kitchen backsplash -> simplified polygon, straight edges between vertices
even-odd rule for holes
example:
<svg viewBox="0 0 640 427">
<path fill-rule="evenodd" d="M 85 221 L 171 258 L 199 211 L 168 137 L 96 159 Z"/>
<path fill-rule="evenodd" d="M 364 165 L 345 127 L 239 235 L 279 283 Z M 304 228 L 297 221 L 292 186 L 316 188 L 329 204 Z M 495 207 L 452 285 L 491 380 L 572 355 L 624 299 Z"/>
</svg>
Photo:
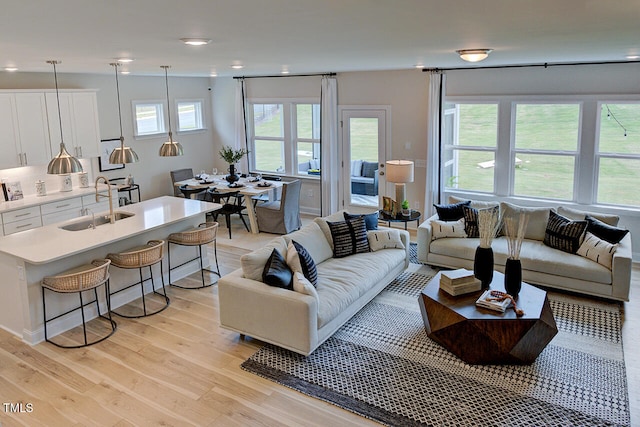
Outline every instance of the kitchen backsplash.
<svg viewBox="0 0 640 427">
<path fill-rule="evenodd" d="M 29 166 L 10 169 L 0 169 L 0 179 L 4 182 L 19 182 L 24 196 L 29 196 L 36 195 L 36 182 L 40 180 L 44 181 L 47 193 L 59 192 L 62 187 L 62 180 L 61 176 L 55 175 L 49 175 L 46 173 L 47 165 L 41 165 L 37 166 Z M 93 162 L 89 159 L 80 159 L 83 169 L 88 173 L 89 183 L 91 186 L 96 176 L 93 169 Z M 73 189 L 81 187 L 78 174 L 71 174 Z M 1 194 L 0 195 L 0 201 L 3 201 Z"/>
</svg>

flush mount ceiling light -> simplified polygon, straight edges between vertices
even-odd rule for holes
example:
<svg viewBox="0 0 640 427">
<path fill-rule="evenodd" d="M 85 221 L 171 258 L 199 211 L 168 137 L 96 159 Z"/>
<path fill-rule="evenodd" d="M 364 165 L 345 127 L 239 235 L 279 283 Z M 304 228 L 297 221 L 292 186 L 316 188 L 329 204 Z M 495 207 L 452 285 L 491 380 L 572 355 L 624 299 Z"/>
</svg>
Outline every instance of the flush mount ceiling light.
<svg viewBox="0 0 640 427">
<path fill-rule="evenodd" d="M 16 67 L 7 66 L 9 67 L 5 67 L 4 70 L 8 72 L 14 72 L 18 70 L 18 68 Z"/>
<path fill-rule="evenodd" d="M 130 58 L 119 58 L 118 57 L 117 62 L 122 63 L 130 63 L 134 61 L 134 59 Z"/>
<path fill-rule="evenodd" d="M 493 49 L 464 49 L 462 50 L 458 50 L 456 51 L 459 55 L 462 60 L 469 62 L 478 62 L 486 59 Z"/>
<path fill-rule="evenodd" d="M 165 142 L 161 147 L 159 151 L 159 155 L 163 157 L 168 157 L 179 156 L 183 155 L 183 148 L 181 144 L 177 141 L 173 141 L 172 136 L 171 122 L 170 105 L 168 83 L 168 76 L 167 71 L 170 66 L 166 65 L 161 66 L 165 71 L 165 80 L 167 100 L 167 110 L 168 122 L 169 132 L 168 130 L 169 141 Z"/>
<path fill-rule="evenodd" d="M 233 69 L 242 69 L 245 67 L 241 64 L 232 64 L 231 67 Z"/>
<path fill-rule="evenodd" d="M 180 39 L 184 44 L 194 46 L 200 46 L 208 44 L 211 42 L 211 39 L 199 38 L 182 38 Z"/>
<path fill-rule="evenodd" d="M 132 148 L 124 146 L 124 140 L 122 127 L 121 108 L 118 75 L 118 69 L 119 63 L 111 63 L 110 65 L 114 67 L 115 71 L 116 88 L 117 94 L 118 108 L 120 131 L 120 147 L 114 149 L 111 153 L 109 159 L 109 164 L 117 164 L 134 163 L 139 161 L 138 156 Z"/>
<path fill-rule="evenodd" d="M 61 61 L 51 60 L 47 61 L 47 63 L 53 65 L 56 94 L 61 141 L 60 144 L 60 153 L 50 161 L 47 168 L 47 174 L 65 174 L 82 172 L 83 170 L 82 166 L 79 160 L 69 154 L 66 149 L 63 139 L 63 133 L 58 86 L 57 77 L 56 65 L 61 63 Z"/>
</svg>

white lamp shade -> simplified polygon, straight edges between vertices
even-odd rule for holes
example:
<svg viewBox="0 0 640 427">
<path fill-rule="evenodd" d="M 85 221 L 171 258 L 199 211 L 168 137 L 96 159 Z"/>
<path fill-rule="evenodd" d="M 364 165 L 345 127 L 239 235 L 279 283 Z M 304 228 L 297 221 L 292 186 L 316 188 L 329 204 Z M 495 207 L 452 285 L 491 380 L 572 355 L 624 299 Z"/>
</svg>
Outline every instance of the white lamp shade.
<svg viewBox="0 0 640 427">
<path fill-rule="evenodd" d="M 414 181 L 414 162 L 407 160 L 390 160 L 386 162 L 386 178 L 388 182 L 399 183 L 408 183 Z"/>
</svg>

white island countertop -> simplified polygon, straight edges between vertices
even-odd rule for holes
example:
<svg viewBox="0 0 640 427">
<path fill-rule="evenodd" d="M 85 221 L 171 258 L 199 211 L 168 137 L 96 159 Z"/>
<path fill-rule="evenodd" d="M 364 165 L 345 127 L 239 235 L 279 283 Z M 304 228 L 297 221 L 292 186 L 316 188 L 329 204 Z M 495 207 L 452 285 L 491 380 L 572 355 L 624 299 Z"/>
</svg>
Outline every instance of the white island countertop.
<svg viewBox="0 0 640 427">
<path fill-rule="evenodd" d="M 130 237 L 157 228 L 189 218 L 201 215 L 220 208 L 219 204 L 168 196 L 165 196 L 121 207 L 114 207 L 114 211 L 133 213 L 135 215 L 118 221 L 114 224 L 99 225 L 95 228 L 78 231 L 71 231 L 60 229 L 63 225 L 73 223 L 83 219 L 90 219 L 91 215 L 5 236 L 0 238 L 0 252 L 16 257 L 32 264 L 44 264 Z M 95 216 L 107 214 L 109 212 L 101 212 Z"/>
</svg>

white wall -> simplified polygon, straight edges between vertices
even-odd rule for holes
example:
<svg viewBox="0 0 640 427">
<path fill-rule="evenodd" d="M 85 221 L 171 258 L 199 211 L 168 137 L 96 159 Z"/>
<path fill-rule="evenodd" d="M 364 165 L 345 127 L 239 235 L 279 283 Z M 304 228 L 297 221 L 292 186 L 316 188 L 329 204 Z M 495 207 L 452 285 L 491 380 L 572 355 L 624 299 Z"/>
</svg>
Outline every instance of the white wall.
<svg viewBox="0 0 640 427">
<path fill-rule="evenodd" d="M 171 121 L 175 139 L 182 143 L 185 155 L 180 157 L 160 157 L 157 152 L 162 143 L 167 139 L 167 135 L 136 140 L 133 136 L 133 127 L 132 100 L 158 100 L 166 103 L 165 77 L 145 77 L 126 75 L 120 75 L 119 79 L 125 142 L 137 152 L 141 162 L 126 165 L 125 169 L 99 172 L 97 159 L 82 162 L 90 168 L 90 179 L 94 179 L 98 174 L 103 174 L 110 178 L 121 177 L 131 174 L 141 187 L 142 198 L 147 199 L 173 193 L 169 174 L 169 170 L 192 167 L 195 173 L 202 169 L 209 170 L 214 166 L 219 167 L 214 149 L 210 103 L 209 78 L 193 78 L 169 77 L 169 90 L 171 102 Z M 82 74 L 58 73 L 58 84 L 60 89 L 98 89 L 97 96 L 101 139 L 119 138 L 118 116 L 114 74 Z M 206 110 L 205 115 L 206 130 L 188 134 L 177 133 L 177 113 L 175 109 L 174 99 L 203 99 Z M 7 177 L 20 180 L 25 194 L 33 194 L 35 190 L 34 184 L 37 179 L 45 179 L 48 192 L 56 191 L 59 186 L 57 176 L 46 176 L 46 165 L 4 170 L 0 170 L 0 177 Z M 0 73 L 0 89 L 54 89 L 53 73 Z"/>
</svg>

